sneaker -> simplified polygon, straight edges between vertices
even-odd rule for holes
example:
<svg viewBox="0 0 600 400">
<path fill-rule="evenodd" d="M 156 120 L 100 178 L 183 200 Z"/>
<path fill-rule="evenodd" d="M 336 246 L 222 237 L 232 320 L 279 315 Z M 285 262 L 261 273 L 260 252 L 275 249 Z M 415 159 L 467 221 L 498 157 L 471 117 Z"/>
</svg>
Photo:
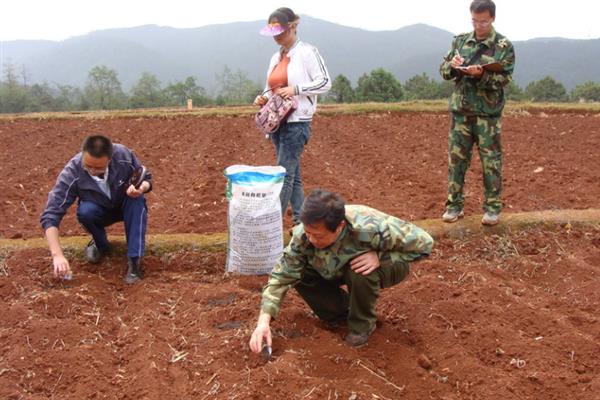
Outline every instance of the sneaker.
<svg viewBox="0 0 600 400">
<path fill-rule="evenodd" d="M 131 259 L 133 258 L 128 258 L 127 271 L 123 279 L 125 283 L 129 284 L 133 284 L 139 281 L 143 278 L 143 270 L 141 266 L 141 262 L 139 258 Z"/>
<path fill-rule="evenodd" d="M 460 218 L 464 217 L 464 211 L 461 209 L 447 209 L 444 213 L 442 217 L 443 222 L 451 223 L 455 222 Z"/>
<path fill-rule="evenodd" d="M 346 343 L 353 347 L 358 347 L 363 345 L 367 343 L 371 335 L 374 331 L 376 327 L 375 322 L 367 332 L 359 333 L 350 332 L 346 335 L 345 339 Z"/>
<path fill-rule="evenodd" d="M 499 220 L 499 213 L 497 213 L 486 211 L 483 216 L 481 223 L 484 225 L 491 226 L 498 224 Z"/>
<path fill-rule="evenodd" d="M 85 256 L 88 263 L 92 264 L 96 264 L 100 262 L 102 258 L 105 254 L 105 252 L 101 252 L 96 245 L 94 240 L 92 238 L 88 244 L 85 249 Z"/>
</svg>

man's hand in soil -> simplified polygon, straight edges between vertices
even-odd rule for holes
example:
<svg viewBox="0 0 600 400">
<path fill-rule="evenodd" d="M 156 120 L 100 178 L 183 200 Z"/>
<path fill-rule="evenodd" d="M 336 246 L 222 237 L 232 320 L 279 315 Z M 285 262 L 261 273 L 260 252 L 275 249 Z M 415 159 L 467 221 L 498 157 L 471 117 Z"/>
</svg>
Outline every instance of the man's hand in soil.
<svg viewBox="0 0 600 400">
<path fill-rule="evenodd" d="M 370 251 L 370 252 L 362 254 L 358 256 L 351 260 L 350 264 L 353 271 L 359 274 L 367 275 L 374 271 L 380 266 L 379 261 L 379 257 L 375 251 Z"/>
<path fill-rule="evenodd" d="M 143 181 L 139 188 L 140 189 L 136 189 L 134 185 L 130 185 L 127 190 L 127 195 L 132 198 L 136 198 L 147 192 L 146 191 L 150 189 L 150 185 L 147 181 Z"/>
<path fill-rule="evenodd" d="M 258 354 L 262 351 L 263 338 L 265 339 L 268 346 L 272 346 L 272 337 L 271 333 L 270 324 L 271 316 L 265 313 L 261 313 L 259 317 L 257 325 L 251 337 L 249 344 L 251 351 Z"/>
<path fill-rule="evenodd" d="M 68 261 L 64 256 L 65 255 L 60 254 L 60 255 L 53 256 L 54 276 L 58 278 L 62 278 L 69 275 L 71 271 Z"/>
<path fill-rule="evenodd" d="M 45 233 L 48 241 L 50 252 L 52 256 L 53 264 L 53 273 L 55 277 L 59 278 L 63 278 L 69 275 L 71 272 L 70 266 L 68 261 L 65 257 L 60 246 L 59 239 L 59 232 L 57 227 L 52 226 L 45 230 Z"/>
</svg>

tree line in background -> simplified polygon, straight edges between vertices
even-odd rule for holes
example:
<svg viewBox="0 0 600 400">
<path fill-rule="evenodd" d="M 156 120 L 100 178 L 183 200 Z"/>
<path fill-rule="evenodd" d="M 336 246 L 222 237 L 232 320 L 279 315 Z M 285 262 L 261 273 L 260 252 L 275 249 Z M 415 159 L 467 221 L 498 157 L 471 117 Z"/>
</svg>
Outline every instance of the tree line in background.
<svg viewBox="0 0 600 400">
<path fill-rule="evenodd" d="M 455 83 L 448 81 L 437 81 L 425 74 L 415 75 L 402 84 L 389 72 L 382 69 L 377 69 L 368 74 L 363 74 L 359 79 L 355 88 L 353 88 L 349 79 L 343 75 L 339 75 L 334 79 L 331 90 L 326 96 L 325 101 L 336 103 L 367 102 L 394 102 L 399 101 L 445 99 L 451 95 Z M 565 86 L 548 76 L 540 80 L 531 82 L 523 89 L 513 81 L 505 89 L 505 93 L 508 100 L 519 101 L 548 102 L 566 102 L 570 101 L 581 102 L 600 102 L 600 84 L 595 82 L 587 82 L 577 86 L 568 94 Z"/>
<path fill-rule="evenodd" d="M 13 65 L 8 64 L 3 67 L 3 76 L 0 82 L 0 113 L 126 109 L 185 106 L 188 99 L 192 99 L 194 106 L 250 104 L 262 90 L 262 85 L 253 81 L 241 70 L 233 71 L 226 66 L 215 78 L 217 85 L 216 95 L 212 96 L 190 76 L 182 81 L 171 82 L 164 87 L 155 75 L 144 72 L 128 93 L 123 90 L 116 71 L 105 66 L 96 66 L 89 71 L 86 83 L 83 88 L 57 84 L 30 84 L 24 67 L 20 73 Z M 447 99 L 453 90 L 453 82 L 435 80 L 426 74 L 415 75 L 402 84 L 389 72 L 381 68 L 360 76 L 355 88 L 345 75 L 336 75 L 330 92 L 323 96 L 322 101 L 329 103 L 375 102 L 393 102 L 411 100 Z M 505 89 L 508 100 L 523 101 L 556 102 L 576 101 L 600 102 L 600 83 L 588 82 L 577 86 L 569 93 L 561 83 L 549 76 L 540 80 L 531 82 L 523 89 L 513 82 Z"/>
<path fill-rule="evenodd" d="M 185 106 L 188 99 L 192 99 L 194 106 L 242 104 L 251 103 L 262 88 L 259 84 L 250 80 L 242 70 L 233 71 L 226 66 L 215 78 L 218 86 L 217 94 L 212 97 L 208 95 L 206 89 L 198 84 L 195 77 L 188 77 L 182 81 L 176 81 L 163 86 L 155 75 L 144 72 L 128 93 L 123 90 L 116 71 L 105 66 L 96 66 L 89 71 L 85 86 L 81 88 L 68 85 L 41 83 L 43 84 L 28 84 L 25 73 L 20 73 L 11 65 L 4 65 L 3 79 L 0 83 L 0 113 L 60 111 L 101 110 L 130 109 Z"/>
</svg>

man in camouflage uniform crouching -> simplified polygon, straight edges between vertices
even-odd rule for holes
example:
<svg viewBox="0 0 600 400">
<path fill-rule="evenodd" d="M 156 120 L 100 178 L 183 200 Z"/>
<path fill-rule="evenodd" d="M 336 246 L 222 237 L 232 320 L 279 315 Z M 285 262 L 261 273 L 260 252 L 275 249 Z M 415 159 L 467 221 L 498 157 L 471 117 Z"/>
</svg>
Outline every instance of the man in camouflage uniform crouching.
<svg viewBox="0 0 600 400">
<path fill-rule="evenodd" d="M 446 222 L 454 222 L 463 216 L 464 196 L 463 192 L 465 176 L 470 164 L 473 144 L 477 143 L 482 164 L 485 200 L 483 205 L 484 213 L 482 223 L 486 225 L 494 225 L 498 223 L 502 205 L 501 201 L 502 179 L 501 117 L 505 103 L 504 87 L 510 82 L 515 62 L 515 54 L 512 44 L 503 36 L 495 31 L 492 24 L 495 19 L 495 4 L 489 0 L 474 0 L 470 7 L 474 31 L 456 36 L 449 51 L 440 67 L 440 73 L 445 80 L 453 80 L 456 84 L 449 103 L 452 119 L 450 128 L 448 158 L 449 162 L 448 193 L 445 212 L 442 218 Z M 485 64 L 498 63 L 494 69 Z"/>
<path fill-rule="evenodd" d="M 409 263 L 430 254 L 432 250 L 433 240 L 429 234 L 417 226 L 371 208 L 359 205 L 345 205 L 343 198 L 338 194 L 319 189 L 312 192 L 306 199 L 301 209 L 300 224 L 294 228 L 293 235 L 280 260 L 273 270 L 263 292 L 260 316 L 250 341 L 250 349 L 255 352 L 261 351 L 263 339 L 271 346 L 270 320 L 278 316 L 282 299 L 289 288 L 294 287 L 315 313 L 327 326 L 334 327 L 347 323 L 349 332 L 346 336 L 346 342 L 353 346 L 360 346 L 367 342 L 376 325 L 375 305 L 381 289 L 393 286 L 405 279 L 409 272 Z M 341 289 L 341 285 L 346 285 L 348 290 Z"/>
</svg>

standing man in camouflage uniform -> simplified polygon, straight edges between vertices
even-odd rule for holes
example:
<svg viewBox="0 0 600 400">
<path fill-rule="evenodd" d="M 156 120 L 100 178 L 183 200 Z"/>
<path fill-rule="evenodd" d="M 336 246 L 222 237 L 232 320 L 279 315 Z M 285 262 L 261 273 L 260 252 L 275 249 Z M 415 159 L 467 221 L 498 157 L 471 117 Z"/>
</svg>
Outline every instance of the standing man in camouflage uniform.
<svg viewBox="0 0 600 400">
<path fill-rule="evenodd" d="M 448 193 L 445 212 L 442 217 L 445 222 L 454 222 L 463 216 L 464 196 L 463 192 L 465 175 L 470 165 L 473 144 L 477 143 L 482 164 L 485 200 L 483 205 L 484 213 L 482 221 L 483 225 L 494 225 L 498 223 L 502 205 L 501 200 L 502 176 L 501 121 L 502 111 L 505 105 L 504 88 L 511 80 L 511 75 L 514 69 L 515 55 L 512 44 L 503 36 L 495 31 L 492 25 L 495 19 L 495 4 L 490 0 L 474 0 L 470 7 L 474 31 L 456 36 L 440 68 L 440 73 L 445 80 L 454 80 L 455 87 L 449 103 L 452 118 L 450 131 L 448 156 L 449 162 Z M 498 63 L 494 69 L 485 64 Z"/>
<path fill-rule="evenodd" d="M 261 351 L 263 339 L 271 346 L 270 320 L 278 316 L 282 299 L 289 288 L 293 286 L 314 312 L 328 327 L 335 327 L 347 323 L 349 332 L 345 339 L 349 345 L 358 346 L 365 344 L 376 327 L 375 305 L 381 289 L 393 286 L 405 279 L 409 272 L 409 263 L 431 253 L 433 240 L 429 234 L 417 226 L 368 207 L 357 205 L 346 205 L 339 194 L 317 189 L 309 195 L 302 206 L 300 218 L 302 223 L 295 227 L 292 239 L 275 267 L 263 292 L 260 316 L 249 343 L 252 351 L 257 352 Z M 340 285 L 347 285 L 348 291 L 342 289 Z"/>
</svg>

